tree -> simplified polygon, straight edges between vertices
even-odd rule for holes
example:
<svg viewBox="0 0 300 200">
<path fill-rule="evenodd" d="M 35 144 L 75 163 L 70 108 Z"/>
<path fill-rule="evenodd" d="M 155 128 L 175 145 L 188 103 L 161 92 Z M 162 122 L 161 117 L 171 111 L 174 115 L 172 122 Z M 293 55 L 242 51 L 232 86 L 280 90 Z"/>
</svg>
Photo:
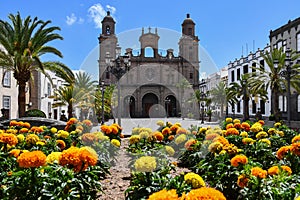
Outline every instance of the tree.
<svg viewBox="0 0 300 200">
<path fill-rule="evenodd" d="M 224 82 L 220 82 L 217 86 L 210 91 L 211 97 L 212 97 L 212 101 L 217 105 L 219 105 L 221 109 L 220 110 L 220 115 L 221 119 L 223 117 L 224 109 L 224 104 L 225 106 L 227 102 L 226 87 L 226 86 Z"/>
<path fill-rule="evenodd" d="M 112 102 L 113 100 L 113 93 L 115 89 L 115 85 L 109 85 L 111 86 L 106 86 L 104 93 L 104 112 L 105 116 L 110 116 L 112 111 L 111 112 L 112 108 L 111 106 L 116 102 Z M 99 90 L 97 90 L 95 94 L 95 109 L 98 116 L 101 116 L 102 108 L 102 92 Z"/>
<path fill-rule="evenodd" d="M 40 20 L 36 17 L 33 19 L 29 16 L 22 20 L 19 12 L 15 15 L 11 14 L 7 17 L 10 19 L 11 23 L 1 20 L 0 21 L 0 43 L 4 49 L 0 49 L 0 65 L 8 70 L 13 71 L 14 78 L 17 80 L 18 88 L 18 93 L 19 117 L 25 116 L 26 103 L 25 90 L 26 84 L 32 76 L 32 72 L 36 70 L 46 74 L 44 64 L 41 60 L 41 56 L 48 53 L 62 57 L 62 53 L 54 47 L 46 45 L 51 41 L 64 39 L 58 34 L 54 32 L 61 29 L 55 26 L 47 27 L 52 21 L 44 21 Z"/>
<path fill-rule="evenodd" d="M 269 88 L 271 91 L 271 111 L 274 116 L 276 121 L 280 120 L 279 119 L 279 104 L 278 95 L 284 91 L 287 87 L 287 83 L 285 78 L 280 75 L 281 72 L 285 70 L 285 64 L 286 54 L 284 53 L 282 48 L 278 49 L 274 49 L 270 52 L 261 53 L 261 54 L 269 68 L 267 69 L 261 65 L 253 68 L 255 71 L 251 76 L 249 81 L 251 86 L 255 91 L 263 90 L 267 91 Z M 298 71 L 298 75 L 291 77 L 291 85 L 299 92 L 300 78 L 299 74 L 300 70 L 299 64 L 295 64 L 290 67 L 294 70 Z M 291 55 L 291 60 L 294 61 L 300 56 L 294 50 Z M 275 59 L 278 63 L 277 67 L 274 63 Z"/>
</svg>

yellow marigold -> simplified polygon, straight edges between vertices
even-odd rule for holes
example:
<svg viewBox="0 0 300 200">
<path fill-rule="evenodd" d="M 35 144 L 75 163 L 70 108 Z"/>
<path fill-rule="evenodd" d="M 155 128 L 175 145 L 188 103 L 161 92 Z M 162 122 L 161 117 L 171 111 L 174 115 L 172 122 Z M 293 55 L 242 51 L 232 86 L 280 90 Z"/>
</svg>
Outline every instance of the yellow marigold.
<svg viewBox="0 0 300 200">
<path fill-rule="evenodd" d="M 213 188 L 203 187 L 197 189 L 193 189 L 186 195 L 184 194 L 182 198 L 182 199 L 187 200 L 226 200 L 225 196 L 219 191 Z"/>
<path fill-rule="evenodd" d="M 23 152 L 19 149 L 12 149 L 9 153 L 10 156 L 14 156 L 16 158 Z"/>
<path fill-rule="evenodd" d="M 149 133 L 150 134 L 153 132 L 151 128 L 150 128 L 143 127 L 139 129 L 139 133 L 144 132 L 144 131 Z"/>
<path fill-rule="evenodd" d="M 106 134 L 110 134 L 112 131 L 111 127 L 107 125 L 102 125 L 101 127 L 101 131 Z"/>
<path fill-rule="evenodd" d="M 7 144 L 11 146 L 14 146 L 18 143 L 18 139 L 16 135 L 11 133 L 3 133 L 1 134 L 0 135 L 0 142 L 3 143 Z"/>
<path fill-rule="evenodd" d="M 262 140 L 261 138 L 258 142 L 264 143 L 268 145 L 269 146 L 271 146 L 271 141 L 269 139 L 263 138 Z"/>
<path fill-rule="evenodd" d="M 238 119 L 234 119 L 233 121 L 234 125 L 236 123 L 240 123 L 240 120 Z"/>
<path fill-rule="evenodd" d="M 180 135 L 175 138 L 175 142 L 177 145 L 182 143 L 186 141 L 187 139 L 186 135 L 184 134 L 182 134 Z"/>
<path fill-rule="evenodd" d="M 245 131 L 244 131 L 240 133 L 240 136 L 244 138 L 248 137 L 248 133 Z"/>
<path fill-rule="evenodd" d="M 66 144 L 65 144 L 64 140 L 56 140 L 56 145 L 61 149 L 59 150 L 64 150 L 66 148 Z"/>
<path fill-rule="evenodd" d="M 238 167 L 240 164 L 244 165 L 248 163 L 248 158 L 244 155 L 237 155 L 233 157 L 230 162 L 232 163 L 230 164 L 234 167 Z"/>
<path fill-rule="evenodd" d="M 46 143 L 43 141 L 40 141 L 36 142 L 36 145 L 44 146 Z"/>
<path fill-rule="evenodd" d="M 132 130 L 132 135 L 140 134 L 139 133 L 140 128 L 138 127 L 134 127 Z"/>
<path fill-rule="evenodd" d="M 53 133 L 57 133 L 57 128 L 53 127 L 50 129 L 51 133 L 55 134 Z"/>
<path fill-rule="evenodd" d="M 29 129 L 27 128 L 21 128 L 19 131 L 19 133 L 23 134 L 24 133 L 28 133 Z"/>
<path fill-rule="evenodd" d="M 263 131 L 262 125 L 259 123 L 257 122 L 255 123 L 251 126 L 250 131 L 254 132 L 255 133 L 259 133 L 257 132 Z"/>
<path fill-rule="evenodd" d="M 277 158 L 280 160 L 282 160 L 287 153 L 291 150 L 291 146 L 283 146 L 281 147 L 280 147 L 276 153 Z"/>
<path fill-rule="evenodd" d="M 207 129 L 206 127 L 202 127 L 199 129 L 199 133 L 204 133 L 208 130 Z"/>
<path fill-rule="evenodd" d="M 148 200 L 177 200 L 178 198 L 178 196 L 175 189 L 168 190 L 164 189 L 160 191 L 154 193 L 149 196 Z"/>
<path fill-rule="evenodd" d="M 280 128 L 281 124 L 280 122 L 276 122 L 274 125 L 274 127 L 278 128 L 279 126 Z"/>
<path fill-rule="evenodd" d="M 242 188 L 246 187 L 248 183 L 249 179 L 245 174 L 241 174 L 241 176 L 240 174 L 237 181 L 237 185 Z"/>
<path fill-rule="evenodd" d="M 140 136 L 138 135 L 132 135 L 129 139 L 129 144 L 134 144 L 139 142 L 140 140 Z"/>
<path fill-rule="evenodd" d="M 276 129 L 275 128 L 271 128 L 268 130 L 268 134 L 272 135 L 276 134 Z"/>
<path fill-rule="evenodd" d="M 35 145 L 37 141 L 38 142 L 40 140 L 38 136 L 35 134 L 30 134 L 26 136 L 26 143 L 29 144 Z"/>
<path fill-rule="evenodd" d="M 225 144 L 227 145 L 223 146 L 223 150 L 224 150 L 230 155 L 234 155 L 238 153 L 239 151 L 240 153 L 240 149 L 238 149 L 238 147 L 233 144 Z"/>
<path fill-rule="evenodd" d="M 155 138 L 159 141 L 162 141 L 164 138 L 164 136 L 161 132 L 157 131 L 155 132 L 153 133 L 155 134 L 153 134 Z"/>
<path fill-rule="evenodd" d="M 259 178 L 266 178 L 267 174 L 267 171 L 262 169 L 263 168 L 258 167 L 254 167 L 251 169 L 251 173 L 254 177 L 255 176 Z"/>
<path fill-rule="evenodd" d="M 228 129 L 227 130 L 225 135 L 227 136 L 232 135 L 239 135 L 239 131 L 235 128 L 230 128 Z"/>
<path fill-rule="evenodd" d="M 149 136 L 149 132 L 145 131 L 143 131 L 139 133 L 140 140 L 141 139 L 147 139 Z"/>
<path fill-rule="evenodd" d="M 156 122 L 157 125 L 162 127 L 162 125 L 163 127 L 165 123 L 164 122 L 164 121 L 160 120 Z"/>
<path fill-rule="evenodd" d="M 299 142 L 295 143 L 291 144 L 291 145 L 290 149 L 292 153 L 298 156 L 300 156 L 300 143 Z"/>
<path fill-rule="evenodd" d="M 59 130 L 57 133 L 57 137 L 60 138 L 66 138 L 70 136 L 68 135 L 70 135 L 68 131 L 63 130 Z"/>
<path fill-rule="evenodd" d="M 41 127 L 33 126 L 32 128 L 31 126 L 30 132 L 35 133 L 41 133 L 45 130 Z"/>
<path fill-rule="evenodd" d="M 111 141 L 111 145 L 112 144 L 117 147 L 120 147 L 121 144 L 119 140 L 116 139 L 112 139 Z"/>
<path fill-rule="evenodd" d="M 219 142 L 224 146 L 230 143 L 228 141 L 225 137 L 221 136 L 218 136 L 220 137 L 215 137 L 217 138 L 213 139 L 213 142 Z"/>
<path fill-rule="evenodd" d="M 23 142 L 25 140 L 25 136 L 23 134 L 19 134 L 18 133 L 17 138 L 19 142 Z"/>
<path fill-rule="evenodd" d="M 111 132 L 115 135 L 117 135 L 119 132 L 119 130 L 117 126 L 113 125 L 111 125 L 110 128 L 111 128 Z"/>
<path fill-rule="evenodd" d="M 230 123 L 226 125 L 226 130 L 231 129 L 229 128 L 234 128 L 234 127 L 233 123 Z"/>
<path fill-rule="evenodd" d="M 213 140 L 221 135 L 217 134 L 218 133 L 208 133 L 210 134 L 206 134 L 205 139 L 206 140 Z"/>
<path fill-rule="evenodd" d="M 243 144 L 251 144 L 255 143 L 255 140 L 251 138 L 245 137 L 247 138 L 243 138 L 242 141 Z"/>
<path fill-rule="evenodd" d="M 221 151 L 223 147 L 223 145 L 219 142 L 214 142 L 210 144 L 208 148 L 209 152 L 213 153 L 217 153 Z"/>
<path fill-rule="evenodd" d="M 171 129 L 169 127 L 165 127 L 162 131 L 163 136 L 164 135 L 168 135 L 172 133 Z"/>
<path fill-rule="evenodd" d="M 70 118 L 67 123 L 67 125 L 70 125 L 78 123 L 78 120 L 75 118 Z"/>
<path fill-rule="evenodd" d="M 292 140 L 292 143 L 300 142 L 300 135 L 295 136 Z"/>
<path fill-rule="evenodd" d="M 192 146 L 193 145 L 197 143 L 197 140 L 195 139 L 190 139 L 184 144 L 186 145 L 184 145 L 187 150 L 192 150 L 193 149 Z"/>
<path fill-rule="evenodd" d="M 230 123 L 233 122 L 233 119 L 231 118 L 227 118 L 225 119 L 226 123 Z"/>
<path fill-rule="evenodd" d="M 134 166 L 136 170 L 136 171 L 141 172 L 151 172 L 155 170 L 157 165 L 155 157 L 149 156 L 145 156 L 141 157 L 135 161 Z"/>
<path fill-rule="evenodd" d="M 257 139 L 260 139 L 268 137 L 268 133 L 264 131 L 261 131 L 257 133 L 256 136 Z"/>
<path fill-rule="evenodd" d="M 241 125 L 242 129 L 244 129 L 246 131 L 250 131 L 250 127 L 249 123 L 245 122 L 244 121 Z"/>
<path fill-rule="evenodd" d="M 285 136 L 284 135 L 284 131 L 277 131 L 276 133 L 281 137 Z"/>
<path fill-rule="evenodd" d="M 198 174 L 191 172 L 186 174 L 185 173 L 184 178 L 185 182 L 191 185 L 192 187 L 192 188 L 196 189 L 202 187 L 206 186 L 205 185 L 205 183 L 201 176 L 198 175 Z"/>
<path fill-rule="evenodd" d="M 186 129 L 179 127 L 176 132 L 176 134 L 187 134 L 188 132 Z"/>
<path fill-rule="evenodd" d="M 16 129 L 8 129 L 7 128 L 6 133 L 14 134 L 17 134 L 18 130 Z"/>
<path fill-rule="evenodd" d="M 61 152 L 52 152 L 47 156 L 46 161 L 49 165 L 50 164 L 56 163 L 59 164 L 59 159 L 61 155 Z"/>
<path fill-rule="evenodd" d="M 271 175 L 277 175 L 282 171 L 284 171 L 290 175 L 292 174 L 292 171 L 290 167 L 288 166 L 279 166 L 281 167 L 277 166 L 273 166 L 268 169 L 268 174 Z"/>
<path fill-rule="evenodd" d="M 18 162 L 20 167 L 24 168 L 39 167 L 45 165 L 46 161 L 46 155 L 41 151 L 34 151 L 30 152 L 25 152 L 21 154 L 20 155 L 17 159 L 17 163 Z"/>
<path fill-rule="evenodd" d="M 96 134 L 92 133 L 86 133 L 81 136 L 81 140 L 83 141 L 84 145 L 91 145 L 98 141 L 99 141 L 99 139 Z"/>
<path fill-rule="evenodd" d="M 169 156 L 173 156 L 175 154 L 175 150 L 170 146 L 167 146 L 166 144 L 165 149 Z"/>
</svg>

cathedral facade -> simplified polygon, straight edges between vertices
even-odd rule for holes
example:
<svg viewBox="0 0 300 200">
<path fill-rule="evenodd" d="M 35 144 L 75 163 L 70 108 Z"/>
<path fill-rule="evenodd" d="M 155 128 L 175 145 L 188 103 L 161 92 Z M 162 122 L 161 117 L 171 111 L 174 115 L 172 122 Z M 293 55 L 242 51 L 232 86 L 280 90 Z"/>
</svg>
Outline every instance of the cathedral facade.
<svg viewBox="0 0 300 200">
<path fill-rule="evenodd" d="M 160 37 L 157 28 L 152 32 L 150 27 L 146 32 L 142 27 L 140 38 L 139 36 L 140 48 L 138 55 L 133 55 L 133 48 L 127 47 L 124 57 L 120 54 L 122 48 L 118 46 L 118 38 L 115 32 L 115 21 L 108 11 L 102 22 L 102 32 L 99 37 L 99 81 L 103 82 L 107 85 L 114 84 L 118 85 L 119 104 L 113 103 L 113 108 L 120 106 L 118 110 L 120 111 L 122 117 L 185 117 L 199 118 L 199 103 L 193 98 L 195 90 L 199 89 L 199 40 L 195 33 L 195 24 L 188 13 L 181 26 L 182 26 L 182 34 L 178 42 L 179 48 L 178 56 L 174 56 L 174 49 L 167 49 L 164 57 L 158 53 Z M 145 48 L 152 48 L 152 56 L 146 55 Z M 112 102 L 116 102 L 115 98 Z"/>
</svg>

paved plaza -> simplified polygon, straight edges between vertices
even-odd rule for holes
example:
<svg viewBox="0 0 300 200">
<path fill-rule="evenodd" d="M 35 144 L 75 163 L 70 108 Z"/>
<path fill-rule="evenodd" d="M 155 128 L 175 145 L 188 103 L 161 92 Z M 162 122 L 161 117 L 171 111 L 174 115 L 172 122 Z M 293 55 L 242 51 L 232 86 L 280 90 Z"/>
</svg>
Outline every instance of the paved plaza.
<svg viewBox="0 0 300 200">
<path fill-rule="evenodd" d="M 153 129 L 151 130 L 155 130 L 159 127 L 156 123 L 160 120 L 166 122 L 176 123 L 177 122 L 181 123 L 182 127 L 183 127 L 187 129 L 192 126 L 190 125 L 195 125 L 203 127 L 212 126 L 210 127 L 218 126 L 220 122 L 204 122 L 202 125 L 201 120 L 190 119 L 186 118 L 185 119 L 179 118 L 122 118 L 121 121 L 121 125 L 123 129 L 122 133 L 126 136 L 131 135 L 132 129 L 136 127 L 145 127 Z M 98 126 L 94 126 L 91 132 L 98 131 L 100 130 L 100 124 L 96 125 Z M 112 120 L 107 121 L 105 124 L 109 125 L 115 122 Z"/>
</svg>

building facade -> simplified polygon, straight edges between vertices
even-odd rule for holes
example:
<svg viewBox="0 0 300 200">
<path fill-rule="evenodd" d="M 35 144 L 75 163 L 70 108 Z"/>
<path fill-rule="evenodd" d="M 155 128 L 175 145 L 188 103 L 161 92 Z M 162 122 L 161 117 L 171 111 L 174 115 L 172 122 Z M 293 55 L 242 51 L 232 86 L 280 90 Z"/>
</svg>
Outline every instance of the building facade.
<svg viewBox="0 0 300 200">
<path fill-rule="evenodd" d="M 160 37 L 157 28 L 152 31 L 150 27 L 146 32 L 143 28 L 139 37 L 140 47 L 140 55 L 133 55 L 131 48 L 127 48 L 125 54 L 129 59 L 126 73 L 118 80 L 111 72 L 114 67 L 125 64 L 123 59 L 118 60 L 122 57 L 120 53 L 122 48 L 118 46 L 118 38 L 115 32 L 115 22 L 108 12 L 106 17 L 102 20 L 102 32 L 99 38 L 99 81 L 104 81 L 106 85 L 113 84 L 118 84 L 120 87 L 120 104 L 123 117 L 158 117 L 167 116 L 171 117 L 186 116 L 192 116 L 196 118 L 199 116 L 199 105 L 192 99 L 194 92 L 199 86 L 199 40 L 195 33 L 195 24 L 188 13 L 181 26 L 182 28 L 182 35 L 179 40 L 178 44 L 179 54 L 175 57 L 173 49 L 167 49 L 167 53 L 164 57 L 158 53 Z M 146 48 L 152 48 L 152 55 L 148 56 L 146 53 Z M 107 59 L 113 60 L 113 65 L 108 65 Z"/>
</svg>

